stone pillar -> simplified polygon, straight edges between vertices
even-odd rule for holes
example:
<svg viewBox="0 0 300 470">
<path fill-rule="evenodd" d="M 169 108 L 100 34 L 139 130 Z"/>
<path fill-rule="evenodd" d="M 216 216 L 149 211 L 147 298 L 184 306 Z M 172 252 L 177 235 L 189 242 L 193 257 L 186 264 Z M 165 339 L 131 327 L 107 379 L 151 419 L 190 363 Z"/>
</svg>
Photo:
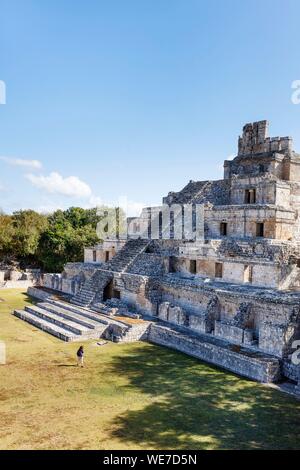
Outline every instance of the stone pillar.
<svg viewBox="0 0 300 470">
<path fill-rule="evenodd" d="M 170 304 L 168 302 L 164 302 L 159 305 L 158 317 L 162 320 L 167 321 L 168 321 L 169 308 Z"/>
</svg>

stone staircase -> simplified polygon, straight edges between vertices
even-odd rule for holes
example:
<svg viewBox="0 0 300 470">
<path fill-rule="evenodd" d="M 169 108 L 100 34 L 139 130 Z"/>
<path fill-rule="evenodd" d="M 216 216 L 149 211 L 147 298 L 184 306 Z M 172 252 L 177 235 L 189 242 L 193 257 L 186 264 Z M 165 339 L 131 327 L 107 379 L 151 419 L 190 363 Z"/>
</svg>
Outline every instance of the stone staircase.
<svg viewBox="0 0 300 470">
<path fill-rule="evenodd" d="M 91 305 L 95 301 L 97 297 L 102 299 L 103 291 L 106 286 L 110 281 L 113 277 L 112 273 L 105 271 L 101 270 L 97 270 L 90 279 L 85 282 L 78 293 L 71 299 L 71 303 L 83 307 L 87 307 Z"/>
<path fill-rule="evenodd" d="M 94 318 L 89 318 L 80 312 L 81 311 L 73 312 L 65 308 L 64 303 L 50 303 L 45 302 L 35 305 L 27 305 L 24 310 L 15 310 L 14 315 L 23 320 L 65 341 L 80 341 L 95 338 L 100 338 L 107 326 L 100 317 L 96 319 L 96 314 Z"/>
<path fill-rule="evenodd" d="M 39 303 L 36 305 L 27 305 L 24 310 L 16 310 L 12 313 L 17 317 L 46 332 L 64 341 L 80 341 L 103 338 L 111 339 L 117 342 L 125 342 L 136 341 L 142 338 L 146 333 L 149 326 L 149 322 L 141 322 L 137 324 L 129 324 L 120 320 L 116 320 L 101 314 L 61 301 L 51 300 Z"/>
<path fill-rule="evenodd" d="M 140 254 L 144 252 L 149 244 L 149 240 L 137 239 L 129 239 L 125 245 L 103 268 L 107 270 L 119 272 L 123 272 L 127 270 Z"/>
<path fill-rule="evenodd" d="M 102 301 L 103 293 L 104 289 L 113 277 L 111 271 L 122 272 L 128 269 L 134 263 L 138 256 L 142 254 L 149 244 L 149 240 L 136 239 L 132 240 L 129 240 L 123 248 L 116 254 L 112 260 L 104 265 L 93 274 L 90 279 L 85 282 L 78 293 L 71 299 L 71 303 L 83 307 L 90 307 L 93 303 Z"/>
</svg>

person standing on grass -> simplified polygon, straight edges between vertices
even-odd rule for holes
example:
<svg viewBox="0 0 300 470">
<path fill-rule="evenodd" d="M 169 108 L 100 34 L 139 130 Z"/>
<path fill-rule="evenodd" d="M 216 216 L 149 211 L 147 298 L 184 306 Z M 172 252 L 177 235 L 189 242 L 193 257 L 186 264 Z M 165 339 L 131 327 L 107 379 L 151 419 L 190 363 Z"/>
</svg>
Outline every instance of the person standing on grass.
<svg viewBox="0 0 300 470">
<path fill-rule="evenodd" d="M 84 351 L 83 346 L 80 346 L 80 347 L 77 352 L 78 367 L 79 366 L 84 367 Z"/>
</svg>

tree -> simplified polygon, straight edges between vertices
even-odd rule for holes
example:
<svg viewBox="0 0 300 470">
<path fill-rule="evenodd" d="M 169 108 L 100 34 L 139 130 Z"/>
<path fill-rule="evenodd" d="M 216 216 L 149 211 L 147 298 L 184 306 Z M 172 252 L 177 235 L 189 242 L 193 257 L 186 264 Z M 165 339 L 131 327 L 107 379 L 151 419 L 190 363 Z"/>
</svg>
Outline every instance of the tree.
<svg viewBox="0 0 300 470">
<path fill-rule="evenodd" d="M 10 254 L 13 235 L 13 228 L 12 217 L 8 215 L 1 213 L 0 216 L 0 253 L 1 257 L 5 256 Z"/>
<path fill-rule="evenodd" d="M 51 214 L 46 216 L 31 210 L 16 211 L 13 215 L 5 215 L 0 212 L 0 257 L 6 256 L 26 264 L 34 264 L 49 272 L 60 272 L 66 263 L 83 261 L 84 247 L 94 245 L 101 241 L 97 233 L 98 222 L 108 226 L 108 230 L 103 232 L 104 237 L 114 234 L 109 228 L 115 227 L 116 209 L 102 207 L 102 212 L 99 208 L 87 209 L 72 207 L 65 211 L 58 210 Z M 118 220 L 124 220 L 124 213 L 118 209 Z"/>
<path fill-rule="evenodd" d="M 97 218 L 90 224 L 92 212 L 79 208 L 71 208 L 66 211 L 57 211 L 48 217 L 48 227 L 41 236 L 38 251 L 38 259 L 43 268 L 47 271 L 56 272 L 61 272 L 66 262 L 78 262 L 83 260 L 84 246 L 93 245 L 100 241 L 96 233 L 96 226 Z"/>
<path fill-rule="evenodd" d="M 11 242 L 11 250 L 16 258 L 21 259 L 30 259 L 34 257 L 38 247 L 41 235 L 45 230 L 48 224 L 47 216 L 38 213 L 32 210 L 23 210 L 16 212 L 14 212 L 12 218 L 13 234 Z"/>
</svg>

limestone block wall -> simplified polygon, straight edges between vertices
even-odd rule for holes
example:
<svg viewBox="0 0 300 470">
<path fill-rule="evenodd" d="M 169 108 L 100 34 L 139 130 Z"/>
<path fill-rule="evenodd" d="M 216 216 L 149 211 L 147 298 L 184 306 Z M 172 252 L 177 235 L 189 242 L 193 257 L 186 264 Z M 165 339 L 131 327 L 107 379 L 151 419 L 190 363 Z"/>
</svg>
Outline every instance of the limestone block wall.
<svg viewBox="0 0 300 470">
<path fill-rule="evenodd" d="M 147 338 L 151 342 L 176 349 L 203 360 L 217 365 L 224 368 L 258 381 L 263 382 L 272 382 L 277 381 L 280 375 L 279 362 L 275 359 L 266 356 L 263 361 L 248 354 L 241 354 L 225 348 L 216 341 L 204 342 L 195 337 L 189 336 L 160 325 L 152 324 Z"/>
<path fill-rule="evenodd" d="M 264 223 L 264 237 L 274 239 L 287 240 L 292 239 L 295 231 L 295 226 L 296 215 L 294 211 L 277 209 L 270 207 L 256 206 L 229 206 L 219 207 L 205 211 L 205 234 L 207 238 L 220 238 L 220 226 L 221 222 L 227 222 L 227 237 L 238 238 L 245 237 L 256 238 L 256 222 Z"/>
<path fill-rule="evenodd" d="M 95 245 L 94 247 L 86 247 L 84 250 L 84 263 L 98 263 L 102 264 L 112 259 L 115 255 L 126 243 L 126 239 L 105 239 L 102 244 Z"/>
<path fill-rule="evenodd" d="M 206 310 L 209 302 L 211 298 L 211 293 L 207 292 L 204 290 L 198 290 L 188 289 L 183 285 L 181 287 L 179 282 L 177 286 L 169 286 L 163 285 L 161 297 L 162 302 L 168 302 L 171 304 L 179 306 L 188 312 L 197 314 Z"/>
<path fill-rule="evenodd" d="M 233 180 L 231 190 L 231 204 L 242 205 L 240 204 L 245 204 L 245 191 L 248 189 L 255 189 L 256 197 L 255 204 L 273 204 L 283 207 L 281 208 L 291 209 L 290 199 L 291 195 L 291 184 L 284 181 L 272 180 L 263 176 L 261 177 L 255 177 L 241 178 Z"/>
<path fill-rule="evenodd" d="M 279 324 L 275 324 L 266 321 L 261 323 L 259 330 L 259 348 L 263 351 L 270 352 L 276 356 L 281 357 L 287 357 L 291 351 L 291 344 L 296 332 L 296 326 L 291 324 L 289 325 Z"/>
<path fill-rule="evenodd" d="M 276 288 L 285 288 L 286 285 L 290 286 L 291 282 L 285 281 L 285 279 L 282 275 L 282 266 L 279 264 L 258 262 L 251 262 L 251 260 L 227 261 L 223 256 L 216 256 L 212 258 L 195 258 L 196 262 L 196 274 L 199 276 L 217 280 L 220 282 L 232 282 L 238 284 L 250 284 L 245 276 L 245 270 L 248 266 L 252 266 L 252 278 L 251 285 L 258 286 Z M 191 258 L 179 258 L 174 266 L 176 266 L 176 271 L 185 274 L 191 274 L 190 267 Z M 216 262 L 222 263 L 222 278 L 216 278 Z M 298 281 L 300 283 L 300 276 Z"/>
<path fill-rule="evenodd" d="M 236 205 L 241 205 L 246 203 L 245 198 L 245 191 L 248 189 L 255 189 L 255 203 L 260 204 L 276 204 L 276 181 L 272 181 L 268 180 L 263 177 L 249 177 L 247 178 L 241 178 L 232 180 L 231 193 L 231 204 Z M 288 184 L 286 189 L 289 190 Z"/>
<path fill-rule="evenodd" d="M 289 360 L 284 360 L 282 364 L 282 371 L 283 375 L 296 383 L 298 382 L 299 376 L 299 366 L 294 364 Z"/>
<path fill-rule="evenodd" d="M 253 276 L 252 285 L 275 288 L 280 287 L 279 279 L 281 271 L 281 267 L 278 265 L 257 264 L 253 266 Z"/>
<path fill-rule="evenodd" d="M 113 288 L 120 292 L 120 300 L 126 303 L 130 309 L 131 307 L 138 312 L 153 315 L 157 315 L 156 307 L 156 303 L 152 302 L 148 295 L 148 278 L 143 276 L 126 273 L 122 273 L 122 274 L 114 276 L 113 283 Z"/>
<path fill-rule="evenodd" d="M 61 274 L 47 273 L 43 275 L 41 284 L 42 286 L 50 289 L 62 291 L 62 276 Z"/>
<path fill-rule="evenodd" d="M 104 256 L 103 249 L 98 247 L 93 248 L 93 247 L 89 248 L 85 248 L 84 251 L 84 262 L 87 263 L 100 263 L 105 261 Z"/>
<path fill-rule="evenodd" d="M 218 306 L 215 319 L 222 323 L 234 325 L 236 316 L 240 309 L 241 304 L 245 303 L 249 305 L 250 311 L 250 316 L 246 327 L 251 329 L 253 332 L 252 338 L 246 340 L 250 342 L 255 339 L 258 341 L 258 349 L 270 354 L 282 357 L 288 354 L 291 349 L 292 340 L 300 338 L 300 320 L 296 321 L 292 320 L 299 311 L 299 307 L 297 299 L 286 299 L 286 296 L 281 298 L 280 295 L 266 295 L 266 297 L 259 297 L 255 292 L 243 293 L 231 292 L 227 290 L 203 288 L 189 287 L 187 281 L 180 286 L 180 281 L 176 281 L 173 286 L 168 283 L 163 284 L 161 299 L 161 303 L 169 306 L 180 307 L 184 313 L 190 319 L 184 323 L 194 329 L 203 332 L 205 331 L 201 317 L 207 312 L 210 303 L 213 295 L 217 294 Z M 199 320 L 191 318 L 192 315 L 200 317 Z M 222 329 L 220 326 L 219 330 L 222 336 Z M 165 307 L 161 307 L 166 312 Z M 164 318 L 169 321 L 168 317 Z"/>
<path fill-rule="evenodd" d="M 284 175 L 285 179 L 292 181 L 296 181 L 299 182 L 300 180 L 300 162 L 299 155 L 296 156 L 298 157 L 292 157 L 285 162 L 284 165 Z"/>
</svg>

